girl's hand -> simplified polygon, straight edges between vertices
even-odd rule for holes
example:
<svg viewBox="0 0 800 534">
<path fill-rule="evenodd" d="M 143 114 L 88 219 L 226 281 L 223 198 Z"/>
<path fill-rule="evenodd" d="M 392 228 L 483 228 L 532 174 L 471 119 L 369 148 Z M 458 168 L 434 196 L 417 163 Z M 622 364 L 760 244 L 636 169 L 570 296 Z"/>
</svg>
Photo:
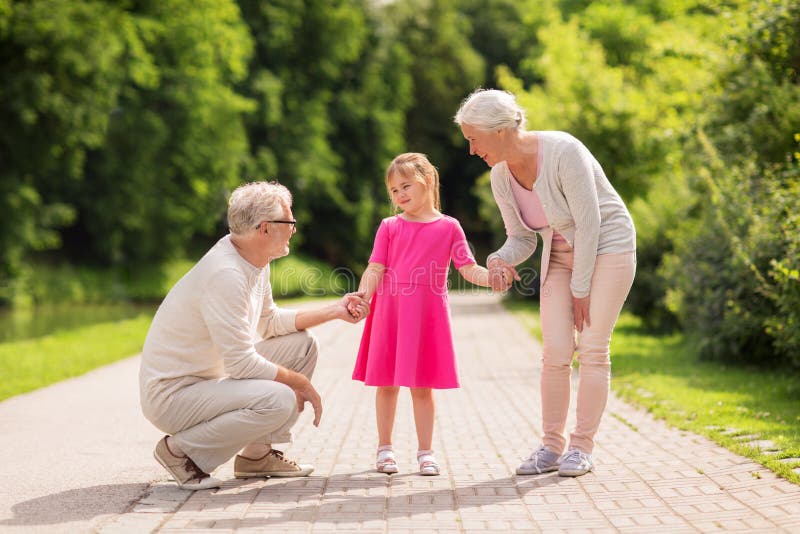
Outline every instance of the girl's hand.
<svg viewBox="0 0 800 534">
<path fill-rule="evenodd" d="M 591 324 L 589 312 L 590 301 L 590 297 L 588 296 L 581 298 L 572 297 L 574 314 L 574 319 L 575 327 L 578 332 L 582 332 L 584 321 L 588 328 Z"/>
<path fill-rule="evenodd" d="M 521 279 L 515 268 L 510 264 L 498 258 L 493 258 L 487 266 L 489 273 L 489 286 L 495 291 L 505 291 L 510 288 L 514 280 L 520 281 Z"/>
<path fill-rule="evenodd" d="M 344 296 L 340 302 L 345 309 L 348 316 L 342 318 L 347 321 L 355 323 L 365 318 L 369 313 L 369 303 L 363 298 L 364 294 L 362 293 L 349 293 Z"/>
</svg>

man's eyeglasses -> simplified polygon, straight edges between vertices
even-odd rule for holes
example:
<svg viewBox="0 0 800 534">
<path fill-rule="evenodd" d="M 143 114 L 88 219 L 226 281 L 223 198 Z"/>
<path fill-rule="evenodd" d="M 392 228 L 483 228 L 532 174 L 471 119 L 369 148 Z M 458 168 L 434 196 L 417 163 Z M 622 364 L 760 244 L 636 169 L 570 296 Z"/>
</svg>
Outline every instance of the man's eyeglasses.
<svg viewBox="0 0 800 534">
<path fill-rule="evenodd" d="M 297 221 L 295 220 L 268 220 L 266 221 L 262 221 L 254 228 L 258 228 L 262 225 L 261 224 L 265 222 L 270 223 L 288 224 L 290 225 L 294 228 L 296 228 Z"/>
</svg>

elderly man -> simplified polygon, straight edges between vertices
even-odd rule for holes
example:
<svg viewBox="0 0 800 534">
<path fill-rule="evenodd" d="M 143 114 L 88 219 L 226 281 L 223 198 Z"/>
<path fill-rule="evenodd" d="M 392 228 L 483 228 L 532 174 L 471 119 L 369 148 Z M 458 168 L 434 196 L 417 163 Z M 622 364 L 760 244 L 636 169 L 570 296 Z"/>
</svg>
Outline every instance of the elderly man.
<svg viewBox="0 0 800 534">
<path fill-rule="evenodd" d="M 228 214 L 230 233 L 218 241 L 202 259 L 172 288 L 157 311 L 144 344 L 140 373 L 140 391 L 143 414 L 158 428 L 168 434 L 156 444 L 154 456 L 182 488 L 194 490 L 218 487 L 221 483 L 208 474 L 236 454 L 234 469 L 236 478 L 308 476 L 314 466 L 296 464 L 271 444 L 291 441 L 290 431 L 307 401 L 313 407 L 315 427 L 319 423 L 322 412 L 321 398 L 310 381 L 318 355 L 317 341 L 307 329 L 335 318 L 354 323 L 368 312 L 368 304 L 357 294 L 348 294 L 334 304 L 307 311 L 282 310 L 273 302 L 269 276 L 270 261 L 289 254 L 289 242 L 296 229 L 292 213 L 290 191 L 278 183 L 255 182 L 240 186 L 230 196 Z"/>
</svg>

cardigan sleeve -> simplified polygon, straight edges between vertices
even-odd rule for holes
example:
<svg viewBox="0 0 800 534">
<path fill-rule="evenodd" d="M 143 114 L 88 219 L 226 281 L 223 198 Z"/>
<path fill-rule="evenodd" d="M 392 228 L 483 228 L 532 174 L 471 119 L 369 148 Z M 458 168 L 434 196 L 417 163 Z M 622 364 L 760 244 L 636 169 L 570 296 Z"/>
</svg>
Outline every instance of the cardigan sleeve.
<svg viewBox="0 0 800 534">
<path fill-rule="evenodd" d="M 567 145 L 559 156 L 558 167 L 559 186 L 564 196 L 575 226 L 575 233 L 573 245 L 574 254 L 572 278 L 570 286 L 573 296 L 581 298 L 589 295 L 598 247 L 601 219 L 597 189 L 594 177 L 594 159 L 586 147 L 576 141 Z"/>
</svg>

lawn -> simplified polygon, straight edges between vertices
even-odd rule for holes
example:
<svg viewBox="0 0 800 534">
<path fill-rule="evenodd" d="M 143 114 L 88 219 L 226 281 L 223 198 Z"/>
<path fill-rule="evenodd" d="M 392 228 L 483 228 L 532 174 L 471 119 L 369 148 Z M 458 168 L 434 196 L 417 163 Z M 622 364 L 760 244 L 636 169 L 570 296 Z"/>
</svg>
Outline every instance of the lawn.
<svg viewBox="0 0 800 534">
<path fill-rule="evenodd" d="M 612 388 L 617 395 L 677 428 L 705 436 L 736 453 L 754 460 L 790 481 L 800 484 L 800 476 L 792 470 L 800 466 L 800 460 L 780 461 L 789 458 L 800 458 L 800 378 L 797 372 L 760 369 L 727 365 L 717 362 L 700 361 L 693 346 L 679 334 L 655 335 L 648 332 L 636 317 L 623 312 L 612 338 Z M 505 304 L 540 340 L 538 311 L 531 302 L 511 301 Z M 746 445 L 758 441 L 761 448 Z"/>
<path fill-rule="evenodd" d="M 0 400 L 39 388 L 64 379 L 80 375 L 95 368 L 140 352 L 152 315 L 143 313 L 137 317 L 120 321 L 96 324 L 59 332 L 37 338 L 0 344 L 0 375 L 3 379 L 0 383 Z"/>
</svg>

